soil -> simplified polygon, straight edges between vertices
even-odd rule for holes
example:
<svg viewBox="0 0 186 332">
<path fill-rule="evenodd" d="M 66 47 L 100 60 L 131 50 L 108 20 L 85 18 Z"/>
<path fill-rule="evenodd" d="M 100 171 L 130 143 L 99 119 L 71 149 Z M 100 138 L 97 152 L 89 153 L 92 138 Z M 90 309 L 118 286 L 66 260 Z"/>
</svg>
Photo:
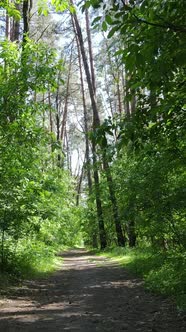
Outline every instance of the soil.
<svg viewBox="0 0 186 332">
<path fill-rule="evenodd" d="M 160 296 L 154 295 L 147 291 L 144 287 L 142 281 L 134 277 L 127 271 L 119 266 L 117 263 L 103 257 L 97 257 L 83 250 L 71 250 L 62 254 L 64 261 L 60 269 L 55 273 L 49 277 L 35 280 L 25 281 L 21 286 L 12 288 L 9 292 L 0 297 L 0 332 L 26 332 L 49 331 L 54 332 L 63 331 L 100 332 L 109 331 L 116 332 L 120 331 L 133 332 L 179 332 L 186 331 L 186 322 L 183 315 L 179 314 L 171 301 Z"/>
</svg>

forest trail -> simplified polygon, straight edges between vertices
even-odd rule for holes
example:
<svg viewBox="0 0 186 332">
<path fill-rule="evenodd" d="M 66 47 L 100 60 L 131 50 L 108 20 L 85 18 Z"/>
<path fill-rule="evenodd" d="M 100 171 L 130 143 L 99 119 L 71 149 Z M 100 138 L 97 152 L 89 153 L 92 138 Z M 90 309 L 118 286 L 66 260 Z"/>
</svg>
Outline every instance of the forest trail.
<svg viewBox="0 0 186 332">
<path fill-rule="evenodd" d="M 140 280 L 133 277 L 125 270 L 112 261 L 103 257 L 97 257 L 84 250 L 72 250 L 62 254 L 64 261 L 60 270 L 51 276 L 46 278 L 24 282 L 23 287 L 12 289 L 8 294 L 0 297 L 0 332 L 12 332 L 22 331 L 27 332 L 48 331 L 55 332 L 62 331 L 101 332 L 108 331 L 116 332 L 120 331 L 133 332 L 180 332 L 186 330 L 185 322 L 182 317 L 178 315 L 169 301 L 159 296 L 152 295 L 144 289 L 143 284 Z"/>
</svg>

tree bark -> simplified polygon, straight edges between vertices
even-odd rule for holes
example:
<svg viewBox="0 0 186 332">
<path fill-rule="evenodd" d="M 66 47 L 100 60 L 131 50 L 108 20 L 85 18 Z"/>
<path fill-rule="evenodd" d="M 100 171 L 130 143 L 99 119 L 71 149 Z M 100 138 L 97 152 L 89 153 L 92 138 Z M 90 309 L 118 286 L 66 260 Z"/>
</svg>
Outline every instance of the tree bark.
<svg viewBox="0 0 186 332">
<path fill-rule="evenodd" d="M 26 37 L 28 36 L 29 32 L 30 13 L 33 5 L 33 1 L 31 0 L 23 0 L 23 44 L 26 43 Z"/>
</svg>

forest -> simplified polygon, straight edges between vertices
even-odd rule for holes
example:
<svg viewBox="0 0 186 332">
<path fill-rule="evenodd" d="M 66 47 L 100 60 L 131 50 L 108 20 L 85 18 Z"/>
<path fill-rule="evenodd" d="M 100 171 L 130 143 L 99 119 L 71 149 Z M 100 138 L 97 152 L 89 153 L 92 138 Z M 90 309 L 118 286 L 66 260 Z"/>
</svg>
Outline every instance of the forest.
<svg viewBox="0 0 186 332">
<path fill-rule="evenodd" d="M 185 169 L 185 137 L 186 85 L 186 11 L 185 0 L 174 1 L 164 0 L 50 0 L 0 0 L 0 284 L 4 279 L 24 278 L 37 273 L 50 271 L 55 268 L 56 253 L 62 248 L 85 247 L 112 257 L 120 257 L 123 265 L 144 278 L 148 288 L 176 298 L 178 308 L 186 307 L 185 286 L 186 274 Z"/>
</svg>

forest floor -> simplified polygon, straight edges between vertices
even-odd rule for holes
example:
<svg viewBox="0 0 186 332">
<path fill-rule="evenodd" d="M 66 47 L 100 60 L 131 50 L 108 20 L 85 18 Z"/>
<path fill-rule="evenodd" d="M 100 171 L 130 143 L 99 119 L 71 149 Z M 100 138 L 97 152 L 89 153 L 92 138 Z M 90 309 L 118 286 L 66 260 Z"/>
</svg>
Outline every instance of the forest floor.
<svg viewBox="0 0 186 332">
<path fill-rule="evenodd" d="M 55 332 L 62 331 L 101 332 L 108 331 L 117 332 L 121 331 L 134 332 L 179 332 L 186 331 L 186 322 L 182 314 L 177 313 L 175 307 L 168 299 L 152 294 L 145 289 L 141 280 L 136 278 L 116 263 L 107 258 L 95 256 L 84 250 L 72 250 L 61 254 L 64 260 L 60 269 L 53 274 L 47 277 L 26 281 L 20 286 L 15 286 L 0 294 L 0 332 L 13 332 L 22 331 L 27 332 L 48 331 Z"/>
</svg>

